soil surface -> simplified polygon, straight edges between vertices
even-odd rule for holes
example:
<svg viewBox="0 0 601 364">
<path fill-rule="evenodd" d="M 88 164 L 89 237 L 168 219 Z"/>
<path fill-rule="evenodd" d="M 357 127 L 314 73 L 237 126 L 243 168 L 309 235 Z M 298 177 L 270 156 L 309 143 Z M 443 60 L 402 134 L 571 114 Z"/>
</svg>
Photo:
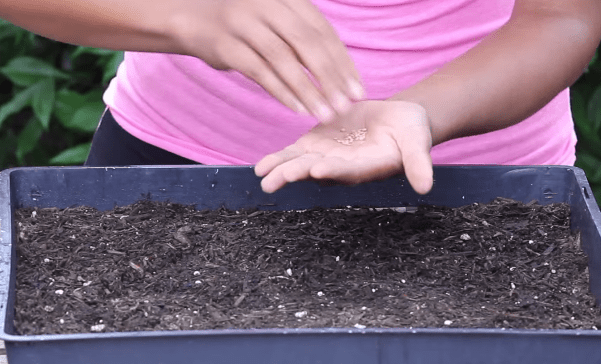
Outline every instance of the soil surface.
<svg viewBox="0 0 601 364">
<path fill-rule="evenodd" d="M 601 326 L 601 316 L 588 287 L 587 259 L 580 249 L 578 236 L 569 232 L 569 206 L 562 204 L 542 205 L 498 199 L 489 204 L 475 204 L 455 209 L 427 206 L 408 212 L 403 208 L 384 209 L 346 208 L 334 210 L 316 209 L 301 211 L 196 211 L 192 206 L 144 201 L 103 213 L 87 206 L 64 209 L 22 209 L 17 211 L 18 255 L 15 324 L 18 334 L 54 334 L 58 333 L 241 328 L 390 327 L 446 327 L 596 329 Z"/>
</svg>

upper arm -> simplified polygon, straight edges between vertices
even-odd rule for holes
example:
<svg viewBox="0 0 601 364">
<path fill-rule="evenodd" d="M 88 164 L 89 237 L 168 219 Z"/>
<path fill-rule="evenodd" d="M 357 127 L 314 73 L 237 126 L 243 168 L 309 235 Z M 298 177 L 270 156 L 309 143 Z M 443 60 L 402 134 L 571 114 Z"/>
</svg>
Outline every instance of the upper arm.
<svg viewBox="0 0 601 364">
<path fill-rule="evenodd" d="M 507 25 L 511 27 L 513 24 L 527 32 L 534 32 L 544 36 L 554 38 L 557 45 L 556 56 L 567 57 L 566 51 L 588 64 L 601 40 L 601 0 L 515 0 L 515 6 L 510 20 Z"/>
<path fill-rule="evenodd" d="M 578 22 L 586 29 L 582 29 L 593 37 L 597 37 L 597 43 L 601 37 L 601 0 L 515 0 L 515 4 L 512 19 L 524 18 L 535 19 L 547 19 L 555 21 Z"/>
</svg>

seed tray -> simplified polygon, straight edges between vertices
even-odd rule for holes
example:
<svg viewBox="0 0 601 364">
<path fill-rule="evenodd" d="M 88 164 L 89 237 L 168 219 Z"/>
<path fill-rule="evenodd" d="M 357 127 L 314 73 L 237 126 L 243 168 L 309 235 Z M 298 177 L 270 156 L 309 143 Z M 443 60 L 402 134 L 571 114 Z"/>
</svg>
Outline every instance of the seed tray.
<svg viewBox="0 0 601 364">
<path fill-rule="evenodd" d="M 474 363 L 562 363 L 601 363 L 601 333 L 594 330 L 549 330 L 430 328 L 410 329 L 347 328 L 166 331 L 21 336 L 15 334 L 13 323 L 15 287 L 15 234 L 13 226 L 13 210 L 23 207 L 66 207 L 84 205 L 104 210 L 133 203 L 143 198 L 196 205 L 199 209 L 225 207 L 233 209 L 250 208 L 273 210 L 304 209 L 314 207 L 336 207 L 349 205 L 379 207 L 416 206 L 426 204 L 454 207 L 478 202 L 487 203 L 497 197 L 511 198 L 524 202 L 535 200 L 541 203 L 566 202 L 571 206 L 571 229 L 581 233 L 582 248 L 588 254 L 591 290 L 597 299 L 601 298 L 601 214 L 582 170 L 565 166 L 438 166 L 434 168 L 435 183 L 432 192 L 424 196 L 417 195 L 402 176 L 356 186 L 326 186 L 313 182 L 294 183 L 273 194 L 264 194 L 251 167 L 209 166 L 142 166 L 114 168 L 57 167 L 17 168 L 0 172 L 0 339 L 4 340 L 10 364 L 57 363 L 151 363 L 342 363 L 346 364 L 423 363 L 469 364 Z"/>
</svg>

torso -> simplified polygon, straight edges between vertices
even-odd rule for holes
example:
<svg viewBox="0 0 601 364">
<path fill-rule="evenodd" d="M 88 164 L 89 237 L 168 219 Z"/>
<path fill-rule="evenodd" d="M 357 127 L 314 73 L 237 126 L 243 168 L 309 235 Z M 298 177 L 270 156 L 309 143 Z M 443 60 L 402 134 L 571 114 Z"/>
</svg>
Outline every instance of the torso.
<svg viewBox="0 0 601 364">
<path fill-rule="evenodd" d="M 191 57 L 165 54 L 127 53 L 118 75 L 105 94 L 105 100 L 119 123 L 134 136 L 185 157 L 206 164 L 254 164 L 263 156 L 289 145 L 315 125 L 314 118 L 295 114 L 281 105 L 257 85 L 238 73 L 213 70 L 201 61 Z M 499 28 L 509 19 L 514 4 L 511 0 L 314 0 L 316 4 L 336 29 L 342 41 L 346 44 L 366 87 L 367 97 L 371 99 L 384 99 L 418 82 L 477 44 L 479 40 Z M 433 148 L 432 154 L 435 164 L 459 163 L 512 164 L 572 164 L 575 142 L 566 90 L 549 105 L 531 118 L 508 129 L 447 142 Z"/>
</svg>

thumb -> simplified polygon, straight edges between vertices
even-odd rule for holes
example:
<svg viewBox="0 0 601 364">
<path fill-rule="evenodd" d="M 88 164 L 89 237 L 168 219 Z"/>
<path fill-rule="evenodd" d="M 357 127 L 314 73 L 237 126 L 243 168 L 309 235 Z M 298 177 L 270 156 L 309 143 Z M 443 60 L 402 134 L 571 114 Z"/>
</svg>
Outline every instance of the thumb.
<svg viewBox="0 0 601 364">
<path fill-rule="evenodd" d="M 432 189 L 433 183 L 433 167 L 430 152 L 432 145 L 432 139 L 428 120 L 423 114 L 413 119 L 400 121 L 407 123 L 405 130 L 396 129 L 396 136 L 397 144 L 401 153 L 405 174 L 413 189 L 418 193 L 423 195 L 427 193 Z"/>
<path fill-rule="evenodd" d="M 426 194 L 432 189 L 433 183 L 433 171 L 432 160 L 429 151 L 419 150 L 415 150 L 404 154 L 403 155 L 403 162 L 405 174 L 412 188 L 419 194 Z"/>
</svg>

